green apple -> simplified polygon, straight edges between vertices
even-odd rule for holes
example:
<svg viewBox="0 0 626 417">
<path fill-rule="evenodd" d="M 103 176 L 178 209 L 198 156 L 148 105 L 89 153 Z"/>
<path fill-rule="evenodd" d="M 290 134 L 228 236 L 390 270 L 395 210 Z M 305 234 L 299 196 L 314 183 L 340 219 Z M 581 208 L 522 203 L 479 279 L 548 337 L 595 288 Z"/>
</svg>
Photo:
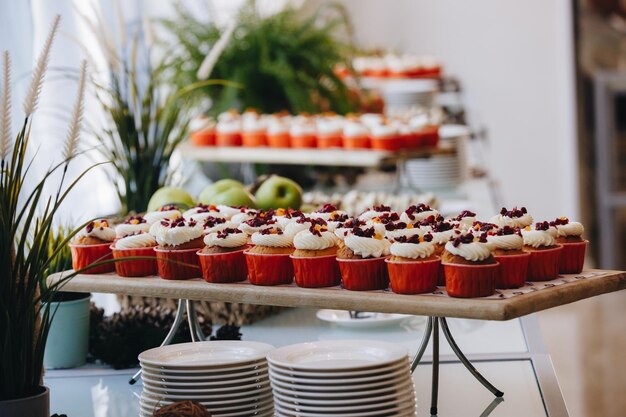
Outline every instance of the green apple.
<svg viewBox="0 0 626 417">
<path fill-rule="evenodd" d="M 204 204 L 214 204 L 213 199 L 218 195 L 224 192 L 234 188 L 244 188 L 243 184 L 235 180 L 229 179 L 222 179 L 206 187 L 200 194 L 198 198 L 199 203 Z"/>
<path fill-rule="evenodd" d="M 193 207 L 195 204 L 191 195 L 184 190 L 179 188 L 169 187 L 162 187 L 153 194 L 148 204 L 147 212 L 154 211 L 165 205 L 172 204 L 180 206 L 183 209 Z"/>
<path fill-rule="evenodd" d="M 299 209 L 302 203 L 302 189 L 297 183 L 287 178 L 273 175 L 260 185 L 255 194 L 258 207 L 262 209 L 277 208 L 288 208 Z"/>
<path fill-rule="evenodd" d="M 247 191 L 242 187 L 231 187 L 231 188 L 218 194 L 211 198 L 209 202 L 204 204 L 220 205 L 235 206 L 242 206 L 250 208 L 256 208 L 256 203 L 254 197 Z"/>
</svg>

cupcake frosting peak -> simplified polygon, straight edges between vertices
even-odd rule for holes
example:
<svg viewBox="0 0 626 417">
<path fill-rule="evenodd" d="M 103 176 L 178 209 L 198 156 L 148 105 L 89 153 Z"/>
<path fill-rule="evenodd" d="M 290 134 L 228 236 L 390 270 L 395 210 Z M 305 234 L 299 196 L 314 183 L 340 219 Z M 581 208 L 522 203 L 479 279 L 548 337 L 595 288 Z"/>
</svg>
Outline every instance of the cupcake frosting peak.
<svg viewBox="0 0 626 417">
<path fill-rule="evenodd" d="M 335 235 L 327 230 L 325 226 L 321 225 L 312 225 L 308 230 L 304 230 L 298 233 L 294 237 L 293 244 L 296 249 L 307 250 L 324 250 L 336 246 L 337 239 Z"/>
<path fill-rule="evenodd" d="M 240 247 L 246 245 L 248 238 L 247 234 L 236 228 L 227 228 L 217 232 L 208 233 L 204 238 L 204 243 L 209 247 L 213 247 L 215 246 L 225 248 L 231 248 Z"/>
<path fill-rule="evenodd" d="M 108 220 L 104 219 L 99 220 L 91 221 L 85 227 L 78 235 L 78 237 L 91 237 L 99 239 L 106 242 L 112 242 L 116 236 L 116 232 L 110 226 Z"/>
<path fill-rule="evenodd" d="M 521 230 L 524 245 L 530 246 L 534 248 L 554 246 L 556 242 L 554 235 L 550 229 L 551 227 L 548 222 L 539 222 L 532 226 L 527 226 Z"/>
<path fill-rule="evenodd" d="M 459 256 L 471 262 L 477 262 L 485 260 L 491 256 L 491 246 L 488 242 L 487 233 L 481 233 L 479 236 L 475 236 L 472 232 L 458 235 L 452 237 L 445 247 L 446 250 L 453 255 Z"/>
<path fill-rule="evenodd" d="M 188 220 L 183 217 L 179 217 L 171 220 L 167 219 L 161 221 L 150 229 L 150 232 L 154 234 L 159 245 L 176 246 L 189 242 L 202 236 L 203 232 L 203 228 L 194 220 Z"/>
<path fill-rule="evenodd" d="M 400 236 L 394 239 L 394 241 L 390 247 L 390 253 L 395 256 L 413 259 L 421 259 L 429 257 L 434 253 L 435 247 L 433 243 L 432 244 L 433 237 L 429 232 L 423 236 L 414 235 L 410 236 Z"/>
<path fill-rule="evenodd" d="M 567 217 L 560 217 L 549 224 L 557 229 L 557 237 L 566 237 L 570 236 L 575 237 L 580 237 L 584 232 L 584 226 L 579 222 L 570 221 Z"/>
<path fill-rule="evenodd" d="M 293 236 L 290 234 L 284 233 L 280 228 L 272 227 L 271 228 L 267 228 L 253 234 L 251 238 L 252 242 L 256 245 L 270 247 L 291 247 L 293 243 Z"/>
<path fill-rule="evenodd" d="M 492 218 L 492 222 L 500 226 L 526 227 L 532 224 L 533 220 L 532 216 L 527 211 L 526 207 L 519 208 L 515 207 L 509 211 L 506 207 L 503 207 L 498 215 L 497 215 Z"/>
<path fill-rule="evenodd" d="M 157 245 L 157 242 L 153 236 L 148 233 L 144 233 L 140 232 L 140 233 L 129 235 L 120 239 L 115 242 L 115 249 L 132 249 L 152 247 Z"/>
<path fill-rule="evenodd" d="M 391 243 L 376 232 L 374 227 L 368 227 L 364 228 L 360 227 L 355 227 L 347 233 L 344 240 L 344 244 L 356 254 L 364 258 L 377 257 L 385 256 L 389 254 L 389 248 Z"/>
</svg>

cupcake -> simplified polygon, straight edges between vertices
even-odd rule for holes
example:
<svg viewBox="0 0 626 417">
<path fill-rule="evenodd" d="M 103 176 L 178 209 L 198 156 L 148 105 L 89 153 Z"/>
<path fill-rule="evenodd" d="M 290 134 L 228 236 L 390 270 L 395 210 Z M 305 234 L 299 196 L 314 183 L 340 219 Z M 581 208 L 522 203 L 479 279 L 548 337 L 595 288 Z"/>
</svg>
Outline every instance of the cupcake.
<svg viewBox="0 0 626 417">
<path fill-rule="evenodd" d="M 286 148 L 290 147 L 289 124 L 285 121 L 277 117 L 273 117 L 268 124 L 267 133 L 267 142 L 270 147 L 279 148 Z"/>
<path fill-rule="evenodd" d="M 404 222 L 409 223 L 413 223 L 422 221 L 432 216 L 435 218 L 439 213 L 426 204 L 421 203 L 416 205 L 412 205 L 409 207 L 401 214 L 400 219 Z"/>
<path fill-rule="evenodd" d="M 301 231 L 294 236 L 293 242 L 295 250 L 291 256 L 294 269 L 296 284 L 301 287 L 310 287 L 310 288 L 334 286 L 339 285 L 341 278 L 339 268 L 336 259 L 337 249 L 337 238 L 332 232 L 328 231 L 325 225 L 317 224 L 312 224 L 308 230 Z"/>
<path fill-rule="evenodd" d="M 275 210 L 273 218 L 277 222 L 280 227 L 284 229 L 289 224 L 296 221 L 301 218 L 306 216 L 299 210 L 290 209 L 292 208 L 286 209 L 280 208 Z"/>
<path fill-rule="evenodd" d="M 550 223 L 556 228 L 557 232 L 556 242 L 563 246 L 560 260 L 559 273 L 568 274 L 577 274 L 581 272 L 583 268 L 586 248 L 589 241 L 582 239 L 584 228 L 582 224 L 578 222 L 572 222 L 566 217 L 561 217 Z"/>
<path fill-rule="evenodd" d="M 559 271 L 559 265 L 561 252 L 563 247 L 557 244 L 554 236 L 550 231 L 550 224 L 547 222 L 539 222 L 532 226 L 527 226 L 521 230 L 524 243 L 524 250 L 530 253 L 527 279 L 530 281 L 542 281 L 551 280 L 557 278 Z"/>
<path fill-rule="evenodd" d="M 392 222 L 385 225 L 385 237 L 392 241 L 399 237 L 423 236 L 431 231 L 430 226 L 426 227 L 421 227 L 419 223 L 406 223 L 402 221 L 395 221 L 397 222 Z"/>
<path fill-rule="evenodd" d="M 210 216 L 202 220 L 203 233 L 206 235 L 218 232 L 228 228 L 237 228 L 238 224 L 221 217 L 214 217 Z"/>
<path fill-rule="evenodd" d="M 247 234 L 240 230 L 235 228 L 226 228 L 219 231 L 207 234 L 204 238 L 205 248 L 197 252 L 204 280 L 210 283 L 223 283 L 238 282 L 246 280 L 248 275 L 246 262 L 244 254 L 244 250 L 248 248 L 247 242 L 248 238 Z"/>
<path fill-rule="evenodd" d="M 261 118 L 256 112 L 250 111 L 246 111 L 242 117 L 242 134 L 241 132 L 243 146 L 252 147 L 258 147 L 267 146 L 266 119 Z"/>
<path fill-rule="evenodd" d="M 261 215 L 257 215 L 257 216 L 249 220 L 247 220 L 238 225 L 238 229 L 239 229 L 251 236 L 255 233 L 259 232 L 265 229 L 272 228 L 279 228 L 276 221 L 270 217 L 266 217 Z"/>
<path fill-rule="evenodd" d="M 150 226 L 145 219 L 141 216 L 130 216 L 123 223 L 116 226 L 115 230 L 116 236 L 116 240 L 124 237 L 141 233 L 149 233 Z"/>
<path fill-rule="evenodd" d="M 75 271 L 82 270 L 92 264 L 99 262 L 107 261 L 112 259 L 112 252 L 110 247 L 116 236 L 115 230 L 110 227 L 107 220 L 103 219 L 90 222 L 77 235 L 73 241 L 69 244 L 72 256 L 72 266 Z M 115 270 L 113 262 L 108 264 L 101 265 L 86 269 L 81 273 L 88 274 L 98 274 L 112 272 Z"/>
<path fill-rule="evenodd" d="M 433 238 L 433 242 L 435 246 L 435 254 L 441 257 L 445 249 L 445 246 L 452 237 L 459 236 L 461 233 L 458 224 L 455 224 L 450 221 L 442 220 L 435 222 L 431 222 L 435 217 L 436 216 L 430 217 L 420 222 L 420 228 L 430 228 Z M 445 271 L 442 264 L 439 271 L 438 286 L 446 286 Z"/>
<path fill-rule="evenodd" d="M 446 290 L 449 296 L 463 298 L 483 297 L 491 295 L 495 292 L 496 278 L 498 274 L 498 264 L 491 253 L 491 246 L 487 241 L 487 233 L 482 233 L 476 237 L 471 231 L 454 237 L 447 243 L 442 257 L 445 273 Z"/>
<path fill-rule="evenodd" d="M 350 231 L 356 227 L 362 227 L 366 225 L 366 222 L 358 219 L 350 218 L 344 222 L 336 225 L 334 232 L 335 236 L 340 239 L 340 247 L 343 241 Z"/>
<path fill-rule="evenodd" d="M 142 231 L 137 231 L 136 233 L 128 234 L 116 240 L 111 247 L 113 257 L 116 261 L 115 266 L 116 273 L 120 276 L 125 277 L 139 277 L 155 275 L 157 271 L 157 264 L 154 249 L 157 245 L 155 238 L 149 233 Z M 133 259 L 123 260 L 131 257 L 141 257 L 145 259 Z"/>
<path fill-rule="evenodd" d="M 211 146 L 215 145 L 215 124 L 214 120 L 204 115 L 200 115 L 192 120 L 189 125 L 189 138 L 192 143 L 197 146 Z"/>
<path fill-rule="evenodd" d="M 182 217 L 195 220 L 200 223 L 206 219 L 210 217 L 216 218 L 220 217 L 224 217 L 216 206 L 212 205 L 199 204 L 199 205 L 186 211 L 182 215 Z"/>
<path fill-rule="evenodd" d="M 379 217 L 386 214 L 391 215 L 389 214 L 395 213 L 391 209 L 391 207 L 383 205 L 378 205 L 380 206 L 375 206 L 367 209 L 358 216 L 359 220 L 368 221 L 375 217 Z"/>
<path fill-rule="evenodd" d="M 256 217 L 259 213 L 260 212 L 254 209 L 240 208 L 238 213 L 231 216 L 230 220 L 234 223 L 240 224 L 248 220 L 250 220 Z"/>
<path fill-rule="evenodd" d="M 523 250 L 524 242 L 520 229 L 514 227 L 506 226 L 500 228 L 494 224 L 487 223 L 481 225 L 477 223 L 474 227 L 479 226 L 479 231 L 487 233 L 487 241 L 491 244 L 494 257 L 499 264 L 499 272 L 496 281 L 496 288 L 501 289 L 518 288 L 524 285 L 526 281 L 530 254 Z"/>
<path fill-rule="evenodd" d="M 384 289 L 388 287 L 389 281 L 385 260 L 389 253 L 390 242 L 381 235 L 377 234 L 374 227 L 355 227 L 346 234 L 343 241 L 344 245 L 338 250 L 337 255 L 342 279 L 343 287 L 349 290 L 367 290 Z"/>
<path fill-rule="evenodd" d="M 295 123 L 291 126 L 289 131 L 291 147 L 296 148 L 313 148 L 317 147 L 317 142 L 316 138 L 317 134 L 316 129 L 314 123 L 313 125 L 309 120 Z"/>
<path fill-rule="evenodd" d="M 203 228 L 199 223 L 194 220 L 188 220 L 183 217 L 179 217 L 172 220 L 164 220 L 151 226 L 150 233 L 154 235 L 158 244 L 155 249 L 157 256 L 157 267 L 159 276 L 164 279 L 179 280 L 201 277 L 201 271 L 199 267 L 199 261 L 196 252 L 204 246 L 203 237 Z"/>
<path fill-rule="evenodd" d="M 435 255 L 435 246 L 432 242 L 432 234 L 428 233 L 422 236 L 416 235 L 395 237 L 390 247 L 390 253 L 392 256 L 386 260 L 391 287 L 395 293 L 404 294 L 417 294 L 431 292 L 436 290 L 440 263 L 440 258 Z"/>
<path fill-rule="evenodd" d="M 218 120 L 216 128 L 216 145 L 221 146 L 241 146 L 242 142 L 241 131 L 241 122 L 239 117 L 231 117 Z"/>
<path fill-rule="evenodd" d="M 397 151 L 402 147 L 402 143 L 399 131 L 398 131 L 397 127 L 391 124 L 379 124 L 371 127 L 370 132 L 370 140 L 372 149 L 388 151 Z"/>
<path fill-rule="evenodd" d="M 375 231 L 379 234 L 385 236 L 387 231 L 387 226 L 390 225 L 390 228 L 394 228 L 393 223 L 399 221 L 400 219 L 398 214 L 394 212 L 386 212 L 378 216 L 374 217 L 367 221 L 366 220 L 366 225 L 370 227 L 374 227 Z"/>
<path fill-rule="evenodd" d="M 501 227 L 507 226 L 511 227 L 522 228 L 532 225 L 533 221 L 532 215 L 528 214 L 526 207 L 519 208 L 515 207 L 511 210 L 507 210 L 507 208 L 503 207 L 498 215 L 494 216 L 491 220 L 491 222 Z"/>
<path fill-rule="evenodd" d="M 156 211 L 147 213 L 143 216 L 146 221 L 147 225 L 152 225 L 161 221 L 162 220 L 170 219 L 171 220 L 180 217 L 182 214 L 178 207 L 173 205 L 165 205 L 160 208 Z"/>
<path fill-rule="evenodd" d="M 251 239 L 254 246 L 244 252 L 249 273 L 249 279 L 252 284 L 267 286 L 285 284 L 289 284 L 293 281 L 294 271 L 290 256 L 294 252 L 293 243 L 293 236 L 276 227 L 269 227 L 253 234 Z"/>
<path fill-rule="evenodd" d="M 323 117 L 317 121 L 317 143 L 320 148 L 338 148 L 342 147 L 343 120 L 338 117 Z"/>
<path fill-rule="evenodd" d="M 245 207 L 238 207 L 223 205 L 217 205 L 216 208 L 218 211 L 225 219 L 230 220 L 234 215 L 239 214 L 244 210 L 245 210 Z"/>
<path fill-rule="evenodd" d="M 313 212 L 308 215 L 312 218 L 321 219 L 327 222 L 331 216 L 338 216 L 348 214 L 344 211 L 338 210 L 334 205 L 330 204 L 324 204 L 322 207 Z"/>
<path fill-rule="evenodd" d="M 476 214 L 473 212 L 468 210 L 464 210 L 457 216 L 452 218 L 451 221 L 456 224 L 462 229 L 470 229 L 473 225 L 476 220 Z"/>
<path fill-rule="evenodd" d="M 307 230 L 313 225 L 317 224 L 321 224 L 326 225 L 326 222 L 320 219 L 314 219 L 306 216 L 302 216 L 293 221 L 289 223 L 285 226 L 284 231 L 287 234 L 294 236 L 298 233 L 302 231 Z"/>
<path fill-rule="evenodd" d="M 333 232 L 351 218 L 347 213 L 338 211 L 333 211 L 330 215 L 327 221 L 327 227 L 328 231 Z"/>
<path fill-rule="evenodd" d="M 342 134 L 342 144 L 345 149 L 365 149 L 370 148 L 369 130 L 365 125 L 357 121 L 349 120 L 344 124 Z"/>
</svg>

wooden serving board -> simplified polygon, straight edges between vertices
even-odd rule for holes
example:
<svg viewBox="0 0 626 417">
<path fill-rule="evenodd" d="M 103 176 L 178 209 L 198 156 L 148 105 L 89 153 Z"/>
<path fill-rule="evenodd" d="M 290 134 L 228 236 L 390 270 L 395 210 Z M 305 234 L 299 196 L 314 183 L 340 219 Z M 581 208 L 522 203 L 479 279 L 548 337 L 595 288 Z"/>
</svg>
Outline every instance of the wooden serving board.
<svg viewBox="0 0 626 417">
<path fill-rule="evenodd" d="M 485 298 L 471 299 L 450 298 L 443 291 L 425 295 L 401 295 L 388 291 L 370 291 L 364 292 L 350 291 L 337 287 L 315 289 L 299 288 L 295 284 L 269 287 L 255 286 L 247 282 L 227 284 L 210 284 L 202 280 L 170 281 L 155 277 L 133 278 L 123 278 L 113 274 L 91 275 L 78 275 L 63 285 L 62 291 L 112 293 L 139 296 L 271 305 L 289 307 L 309 307 L 447 317 L 504 321 L 602 294 L 626 289 L 626 271 L 588 270 L 579 275 L 567 275 L 560 279 L 559 285 L 543 285 L 513 294 Z M 50 284 L 63 278 L 63 272 L 49 277 Z"/>
</svg>

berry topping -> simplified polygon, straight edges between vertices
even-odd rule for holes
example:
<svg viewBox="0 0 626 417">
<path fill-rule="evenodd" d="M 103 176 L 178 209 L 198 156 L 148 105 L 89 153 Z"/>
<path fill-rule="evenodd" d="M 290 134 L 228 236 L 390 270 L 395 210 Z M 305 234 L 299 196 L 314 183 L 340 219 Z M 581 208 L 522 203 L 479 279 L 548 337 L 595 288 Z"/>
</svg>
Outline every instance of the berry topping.
<svg viewBox="0 0 626 417">
<path fill-rule="evenodd" d="M 452 220 L 460 221 L 465 218 L 468 217 L 475 217 L 476 215 L 477 214 L 473 212 L 468 210 L 464 210 L 456 217 Z"/>
<path fill-rule="evenodd" d="M 330 220 L 336 222 L 344 222 L 348 220 L 349 219 L 349 215 L 345 213 L 340 213 L 336 211 L 332 213 L 329 219 Z"/>
<path fill-rule="evenodd" d="M 497 228 L 499 227 L 495 224 L 486 222 L 475 221 L 473 224 L 472 228 L 477 231 L 486 232 L 499 229 Z"/>
<path fill-rule="evenodd" d="M 551 222 L 550 223 L 551 226 L 560 226 L 569 224 L 569 219 L 566 217 L 560 217 Z"/>
<path fill-rule="evenodd" d="M 457 247 L 462 244 L 468 244 L 474 242 L 474 236 L 471 232 L 466 234 L 461 234 L 460 236 L 452 237 L 451 240 L 453 243 L 453 247 Z"/>
<path fill-rule="evenodd" d="M 444 217 L 442 215 L 438 214 L 437 215 L 433 215 L 429 216 L 425 219 L 420 222 L 419 221 L 419 225 L 426 226 L 428 226 L 444 221 Z"/>
<path fill-rule="evenodd" d="M 421 203 L 416 205 L 411 205 L 405 212 L 410 219 L 414 219 L 415 218 L 414 214 L 417 214 L 429 211 L 432 211 L 432 209 L 429 205 Z"/>
<path fill-rule="evenodd" d="M 432 231 L 435 232 L 439 233 L 440 232 L 444 232 L 450 230 L 454 228 L 454 226 L 451 222 L 442 221 L 432 225 Z"/>
<path fill-rule="evenodd" d="M 517 234 L 521 237 L 521 231 L 517 228 L 512 227 L 508 226 L 504 226 L 504 227 L 498 230 L 495 234 L 495 235 L 500 236 L 510 235 Z"/>
<path fill-rule="evenodd" d="M 141 216 L 131 216 L 127 218 L 124 223 L 126 224 L 130 224 L 134 225 L 146 223 L 146 220 Z"/>
<path fill-rule="evenodd" d="M 267 229 L 262 229 L 259 233 L 262 235 L 283 235 L 283 230 L 279 228 L 265 228 Z"/>
<path fill-rule="evenodd" d="M 223 218 L 221 218 L 210 216 L 205 219 L 204 223 L 203 228 L 211 228 L 219 224 L 223 224 L 227 221 Z"/>
<path fill-rule="evenodd" d="M 397 213 L 385 213 L 380 216 L 373 218 L 372 221 L 376 223 L 388 224 L 394 221 L 398 221 L 399 217 Z"/>
<path fill-rule="evenodd" d="M 339 226 L 339 228 L 349 228 L 351 229 L 355 227 L 363 226 L 367 223 L 366 222 L 361 220 L 352 218 L 353 219 L 349 219 Z"/>
<path fill-rule="evenodd" d="M 106 227 L 110 227 L 108 221 L 103 219 L 104 220 L 101 220 L 93 221 L 86 225 L 86 229 L 87 233 L 91 233 L 94 229 L 98 229 L 102 230 Z"/>
<path fill-rule="evenodd" d="M 184 226 L 194 227 L 198 224 L 195 220 L 191 220 L 187 221 L 184 217 L 179 217 L 171 220 L 167 219 L 160 222 L 163 226 L 172 228 L 179 227 L 186 227 Z"/>
<path fill-rule="evenodd" d="M 179 209 L 176 205 L 170 204 L 169 205 L 165 205 L 161 207 L 160 207 L 158 211 L 166 211 L 179 210 Z"/>
<path fill-rule="evenodd" d="M 229 235 L 234 234 L 240 234 L 244 232 L 240 230 L 235 228 L 227 228 L 222 230 L 217 233 L 217 238 L 222 239 L 226 239 Z"/>
<path fill-rule="evenodd" d="M 331 204 L 324 204 L 321 208 L 316 211 L 319 213 L 330 213 L 334 212 L 338 210 L 337 207 Z"/>
<path fill-rule="evenodd" d="M 327 231 L 327 227 L 325 225 L 319 224 L 312 224 L 309 230 L 311 234 L 321 237 L 322 236 L 322 232 Z"/>
<path fill-rule="evenodd" d="M 542 222 L 537 222 L 535 225 L 535 230 L 547 231 L 550 227 L 550 223 L 546 221 Z"/>
<path fill-rule="evenodd" d="M 523 215 L 527 213 L 527 209 L 525 207 L 521 207 L 519 210 L 516 206 L 511 210 L 507 210 L 506 207 L 503 207 L 500 212 L 501 215 L 504 216 L 511 218 L 519 218 L 523 216 Z"/>
<path fill-rule="evenodd" d="M 357 227 L 359 226 L 352 228 L 352 233 L 353 235 L 361 237 L 374 238 L 376 234 L 374 227 L 365 228 Z"/>
<path fill-rule="evenodd" d="M 388 231 L 398 230 L 405 229 L 408 227 L 406 223 L 402 222 L 398 222 L 392 223 L 394 222 L 390 222 L 385 225 L 385 229 Z"/>
<path fill-rule="evenodd" d="M 219 211 L 216 206 L 212 205 L 208 205 L 200 204 L 196 207 L 196 213 L 202 213 L 215 212 L 219 212 Z"/>
<path fill-rule="evenodd" d="M 243 222 L 249 226 L 254 227 L 259 227 L 261 226 L 274 224 L 277 222 L 276 221 L 270 218 L 266 218 L 261 216 L 258 216 Z"/>
</svg>

